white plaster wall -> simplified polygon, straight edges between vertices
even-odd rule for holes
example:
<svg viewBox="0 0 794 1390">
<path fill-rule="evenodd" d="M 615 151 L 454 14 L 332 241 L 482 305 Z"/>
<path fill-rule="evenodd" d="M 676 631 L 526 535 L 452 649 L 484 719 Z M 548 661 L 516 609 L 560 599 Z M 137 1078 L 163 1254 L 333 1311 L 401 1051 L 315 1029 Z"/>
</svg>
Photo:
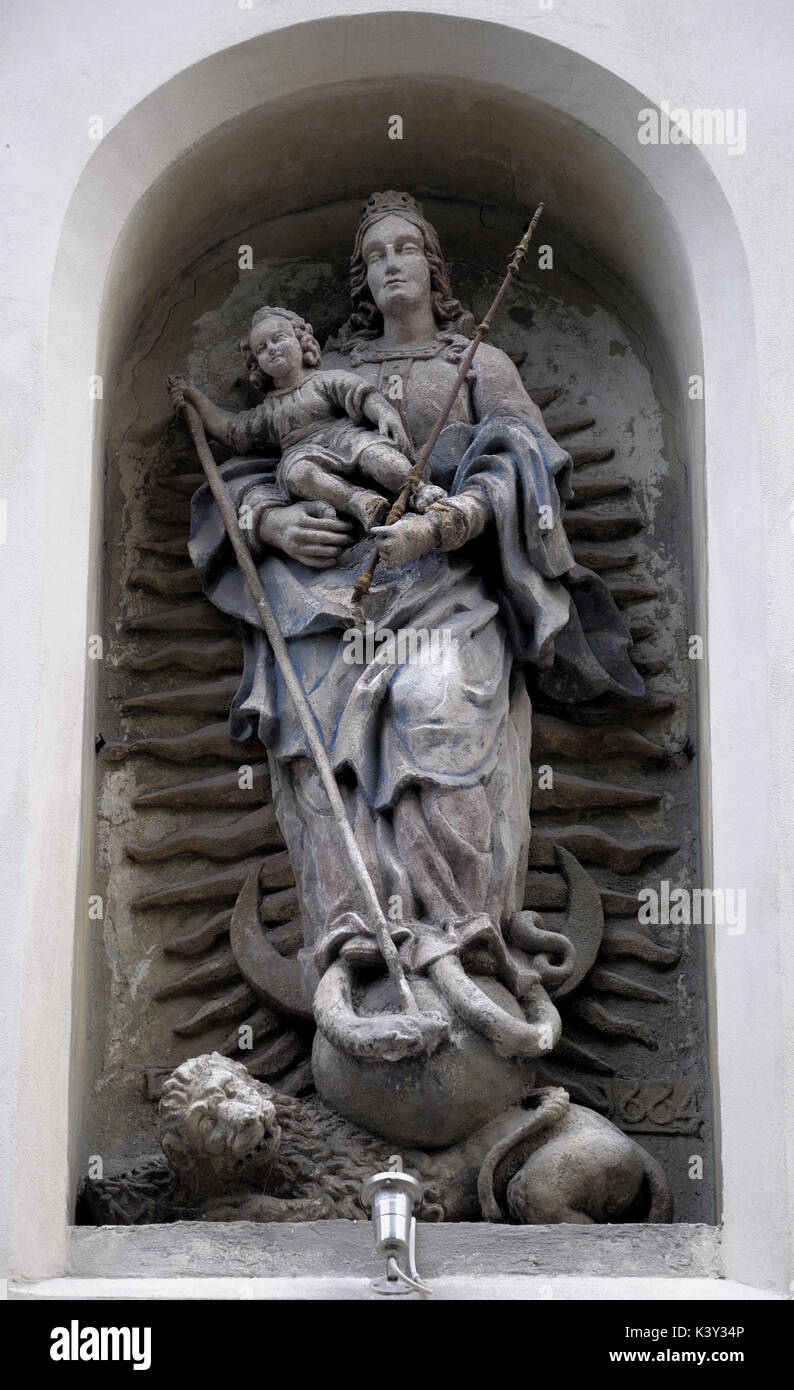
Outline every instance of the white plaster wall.
<svg viewBox="0 0 794 1390">
<path fill-rule="evenodd" d="M 77 795 L 87 738 L 82 696 L 91 671 L 84 657 L 94 602 L 87 516 L 99 496 L 92 484 L 92 437 L 103 407 L 89 404 L 85 377 L 102 294 L 123 221 L 155 178 L 204 134 L 263 100 L 264 47 L 248 66 L 234 45 L 319 17 L 361 15 L 354 38 L 327 42 L 335 66 L 324 74 L 321 53 L 294 40 L 271 80 L 289 90 L 342 75 L 377 76 L 382 56 L 376 23 L 394 4 L 313 0 L 254 0 L 250 11 L 233 0 L 108 0 L 100 9 L 84 0 L 10 1 L 6 7 L 4 198 L 7 225 L 0 261 L 5 299 L 3 425 L 8 471 L 0 495 L 9 497 L 9 533 L 2 554 L 3 663 L 10 674 L 0 693 L 2 784 L 8 788 L 2 837 L 5 962 L 0 981 L 6 1107 L 4 1171 L 12 1171 L 13 1269 L 31 1277 L 63 1270 L 68 1194 L 61 1157 L 67 1137 L 73 926 L 83 829 Z M 786 108 L 794 21 L 786 0 L 693 0 L 688 5 L 653 7 L 641 0 L 557 0 L 546 10 L 533 0 L 403 0 L 399 11 L 511 24 L 587 59 L 655 101 L 748 109 L 748 148 L 742 157 L 707 148 L 701 155 L 713 175 L 693 194 L 690 161 L 653 166 L 654 151 L 645 152 L 660 196 L 672 207 L 707 323 L 705 367 L 709 550 L 710 714 L 715 883 L 749 888 L 750 920 L 746 938 L 717 939 L 717 1003 L 723 1094 L 726 1244 L 729 1273 L 746 1281 L 784 1286 L 791 1226 L 784 1145 L 794 1111 L 794 881 L 788 848 L 794 841 L 794 735 L 788 714 L 794 671 L 788 616 L 794 554 L 789 367 L 792 355 L 792 297 L 788 264 L 792 171 Z M 632 139 L 604 97 L 609 87 L 556 53 L 556 95 L 561 107 L 619 145 Z M 392 63 L 403 72 L 465 74 L 474 62 L 470 40 L 401 47 L 399 22 L 391 37 Z M 119 329 L 141 272 L 142 247 L 128 244 L 113 267 L 115 302 L 104 322 Z M 518 55 L 510 72 L 504 44 L 483 43 L 474 70 L 482 81 L 521 86 Z M 661 297 L 650 246 L 629 246 L 627 256 L 651 296 Z M 684 304 L 669 303 L 667 331 L 688 333 L 683 359 L 697 348 Z M 228 48 L 227 59 L 191 75 L 193 101 L 186 110 L 177 74 Z M 167 83 L 153 125 L 124 121 L 147 96 Z M 88 140 L 88 120 L 98 114 L 105 121 L 105 149 Z M 93 359 L 112 369 L 112 343 L 97 342 Z M 733 222 L 736 236 L 715 242 L 712 232 Z M 63 314 L 65 282 L 72 285 L 70 321 Z M 46 1082 L 47 1105 L 35 1104 Z"/>
</svg>

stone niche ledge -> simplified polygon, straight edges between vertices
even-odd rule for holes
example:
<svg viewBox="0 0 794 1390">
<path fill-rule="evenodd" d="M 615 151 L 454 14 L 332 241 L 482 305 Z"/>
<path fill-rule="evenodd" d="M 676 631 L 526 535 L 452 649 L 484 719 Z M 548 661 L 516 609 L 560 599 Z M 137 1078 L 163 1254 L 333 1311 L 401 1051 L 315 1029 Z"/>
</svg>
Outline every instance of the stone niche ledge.
<svg viewBox="0 0 794 1390">
<path fill-rule="evenodd" d="M 369 1220 L 289 1224 L 215 1223 L 190 1222 L 132 1227 L 75 1227 L 70 1230 L 67 1275 L 80 1279 L 175 1278 L 368 1278 L 382 1272 L 383 1262 L 375 1256 Z M 722 1279 L 720 1228 L 704 1225 L 497 1226 L 481 1223 L 420 1224 L 417 1231 L 417 1266 L 428 1280 L 464 1275 L 469 1279 L 545 1277 Z"/>
</svg>

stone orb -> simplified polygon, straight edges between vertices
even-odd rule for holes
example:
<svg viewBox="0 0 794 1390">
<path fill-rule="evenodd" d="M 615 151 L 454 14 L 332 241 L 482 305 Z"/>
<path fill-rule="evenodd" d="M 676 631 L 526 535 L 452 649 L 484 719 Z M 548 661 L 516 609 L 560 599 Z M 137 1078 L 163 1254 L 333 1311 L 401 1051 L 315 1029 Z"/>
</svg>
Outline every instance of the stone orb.
<svg viewBox="0 0 794 1390">
<path fill-rule="evenodd" d="M 465 1138 L 518 1101 L 534 1087 L 535 1065 L 526 1059 L 511 1060 L 500 1057 L 483 1037 L 464 1025 L 429 980 L 420 977 L 410 982 L 420 1009 L 440 1011 L 451 1023 L 451 1038 L 429 1056 L 412 1057 L 393 1062 L 363 1061 L 339 1050 L 317 1030 L 311 1062 L 317 1091 L 325 1103 L 349 1120 L 397 1145 L 414 1146 L 425 1150 L 442 1149 Z M 388 981 L 382 977 L 357 991 L 357 1012 L 372 1015 L 394 1007 Z M 508 990 L 492 977 L 471 976 L 477 985 L 493 1000 L 516 1017 L 523 1018 L 522 1010 Z"/>
</svg>

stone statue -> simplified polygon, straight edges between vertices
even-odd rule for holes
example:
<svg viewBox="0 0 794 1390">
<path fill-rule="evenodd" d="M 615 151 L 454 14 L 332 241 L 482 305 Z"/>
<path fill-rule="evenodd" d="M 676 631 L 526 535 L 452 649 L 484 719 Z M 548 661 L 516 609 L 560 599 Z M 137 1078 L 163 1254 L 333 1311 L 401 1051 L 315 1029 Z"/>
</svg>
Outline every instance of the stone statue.
<svg viewBox="0 0 794 1390">
<path fill-rule="evenodd" d="M 188 1060 L 167 1079 L 160 1104 L 160 1139 L 174 1182 L 174 1203 L 191 1208 L 204 1219 L 293 1220 L 360 1218 L 360 1183 L 390 1159 L 388 1146 L 344 1121 L 317 1100 L 297 1101 L 251 1078 L 244 1066 L 216 1053 Z M 421 1176 L 425 1190 L 421 1220 L 515 1220 L 531 1224 L 626 1219 L 669 1220 L 672 1205 L 660 1166 L 635 1143 L 604 1120 L 570 1103 L 560 1087 L 535 1091 L 529 1108 L 516 1108 L 480 1130 L 466 1142 L 438 1152 L 407 1151 L 408 1168 Z"/>
<path fill-rule="evenodd" d="M 350 484 L 344 479 L 354 472 L 377 481 L 388 492 L 397 493 L 412 466 L 402 450 L 410 447 L 398 412 L 372 384 L 348 370 L 320 371 L 320 349 L 307 322 L 288 309 L 263 306 L 253 317 L 249 337 L 243 344 L 253 384 L 274 383 L 257 408 L 235 414 L 218 407 L 185 378 L 173 378 L 171 396 L 177 405 L 190 398 L 211 434 L 241 455 L 274 444 L 281 449 L 276 481 L 285 499 L 324 500 L 355 519 L 367 530 L 384 518 L 390 504 L 387 495 Z M 423 483 L 412 498 L 420 513 L 444 495 L 443 490 Z M 378 435 L 363 426 L 365 421 L 377 428 Z"/>
<path fill-rule="evenodd" d="M 301 1102 L 262 1093 L 237 1065 L 218 1057 L 186 1063 L 166 1084 L 163 1147 L 185 1200 L 225 1198 L 216 1185 L 237 1145 L 223 1119 L 226 1069 L 251 1110 L 240 1137 L 247 1214 L 277 1141 L 272 1107 L 302 1105 L 347 1136 L 353 1154 L 371 1142 L 384 1157 L 399 1144 L 407 1165 L 435 1184 L 441 1218 L 534 1221 L 671 1220 L 670 1194 L 659 1165 L 605 1119 L 569 1101 L 560 1088 L 535 1088 L 535 1068 L 561 1036 L 555 994 L 569 990 L 589 966 L 577 953 L 574 926 L 600 932 L 599 896 L 571 854 L 559 857 L 576 902 L 565 933 L 549 932 L 538 914 L 522 908 L 530 830 L 532 712 L 524 672 L 557 701 L 638 697 L 644 685 L 630 658 L 631 638 L 602 579 L 575 562 L 561 520 L 571 489 L 571 458 L 549 435 L 511 360 L 497 348 L 483 343 L 434 453 L 420 510 L 383 527 L 384 501 L 405 460 L 399 448 L 419 449 L 431 430 L 473 331 L 473 319 L 453 296 L 436 232 L 410 194 L 373 194 L 363 208 L 351 261 L 352 316 L 326 348 L 322 372 L 307 322 L 286 310 L 261 309 L 246 349 L 252 371 L 275 380 L 276 390 L 243 416 L 221 410 L 182 378 L 173 385 L 175 399 L 190 398 L 210 431 L 239 451 L 221 469 L 333 765 L 349 815 L 420 1009 L 443 1020 L 432 1045 L 400 1014 L 314 765 L 207 486 L 194 495 L 190 554 L 208 598 L 244 623 L 244 672 L 230 715 L 234 739 L 259 738 L 267 750 L 278 820 L 294 869 L 305 939 L 297 962 L 285 962 L 260 938 L 256 876 L 245 885 L 234 914 L 231 943 L 244 975 L 273 1006 L 316 1023 L 312 1070 L 318 1099 Z M 407 658 L 394 643 L 350 661 L 351 591 L 374 539 L 382 561 L 366 601 L 366 616 L 378 633 L 427 633 L 445 639 Z M 218 1100 L 205 1119 L 174 1122 L 198 1078 Z M 217 1131 L 220 1157 L 191 1168 L 185 1156 Z M 383 487 L 377 507 L 361 499 L 363 477 Z M 281 458 L 251 456 L 264 442 L 282 447 Z"/>
<path fill-rule="evenodd" d="M 392 1149 L 383 1140 L 347 1122 L 316 1097 L 296 1100 L 252 1078 L 243 1065 L 217 1053 L 192 1058 L 173 1072 L 164 1084 L 159 1113 L 159 1137 L 168 1168 L 157 1157 L 144 1162 L 132 1175 L 90 1183 L 85 1196 L 95 1220 L 105 1224 L 141 1219 L 141 1199 L 149 1200 L 148 1219 L 247 1220 L 261 1222 L 361 1218 L 360 1189 L 365 1178 L 388 1166 Z M 570 1102 L 562 1088 L 550 1087 L 533 1092 L 522 1107 L 514 1107 L 458 1144 L 436 1151 L 405 1149 L 402 1156 L 407 1167 L 421 1178 L 425 1195 L 418 1214 L 423 1221 L 511 1221 L 531 1224 L 670 1219 L 672 1206 L 664 1175 L 655 1160 L 609 1122 Z"/>
</svg>

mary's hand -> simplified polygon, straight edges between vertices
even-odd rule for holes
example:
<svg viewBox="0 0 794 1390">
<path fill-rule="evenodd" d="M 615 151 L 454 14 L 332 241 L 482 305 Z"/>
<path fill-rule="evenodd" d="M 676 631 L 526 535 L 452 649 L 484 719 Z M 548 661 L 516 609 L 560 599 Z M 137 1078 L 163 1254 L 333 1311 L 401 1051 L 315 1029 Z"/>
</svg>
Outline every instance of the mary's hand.
<svg viewBox="0 0 794 1390">
<path fill-rule="evenodd" d="M 432 523 L 427 517 L 407 514 L 394 524 L 373 527 L 370 534 L 378 548 L 380 558 L 387 567 L 398 567 L 432 550 L 436 545 L 436 534 Z"/>
<path fill-rule="evenodd" d="M 323 501 L 295 502 L 287 507 L 272 508 L 265 512 L 259 523 L 257 534 L 260 541 L 285 553 L 308 567 L 320 569 L 333 567 L 343 550 L 352 543 L 353 525 L 339 517 L 334 507 Z"/>
</svg>

